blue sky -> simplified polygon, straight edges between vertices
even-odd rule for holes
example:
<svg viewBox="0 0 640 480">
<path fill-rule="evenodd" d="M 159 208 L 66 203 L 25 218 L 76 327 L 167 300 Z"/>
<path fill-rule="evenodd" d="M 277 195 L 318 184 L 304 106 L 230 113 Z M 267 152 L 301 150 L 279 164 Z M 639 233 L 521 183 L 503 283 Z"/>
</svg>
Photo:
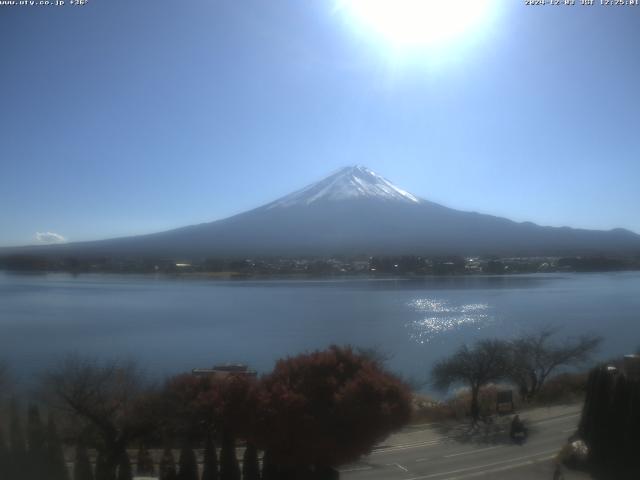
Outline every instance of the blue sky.
<svg viewBox="0 0 640 480">
<path fill-rule="evenodd" d="M 521 1 L 497 1 L 494 14 L 475 32 L 430 48 L 399 49 L 354 23 L 331 1 L 211 1 L 90 0 L 85 7 L 0 7 L 0 245 L 34 243 L 36 232 L 53 232 L 75 241 L 150 232 L 217 219 L 263 204 L 322 177 L 345 165 L 364 164 L 416 195 L 450 206 L 545 224 L 595 228 L 625 227 L 640 233 L 640 83 L 640 7 L 525 7 Z"/>
</svg>

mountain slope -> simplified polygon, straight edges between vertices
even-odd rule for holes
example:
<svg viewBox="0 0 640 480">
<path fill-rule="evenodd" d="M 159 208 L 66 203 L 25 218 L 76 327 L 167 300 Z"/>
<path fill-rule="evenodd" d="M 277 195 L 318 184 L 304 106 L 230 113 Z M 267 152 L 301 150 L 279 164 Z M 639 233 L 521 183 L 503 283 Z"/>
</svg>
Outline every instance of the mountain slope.
<svg viewBox="0 0 640 480">
<path fill-rule="evenodd" d="M 567 228 L 542 227 L 529 222 L 519 223 L 493 216 L 455 210 L 419 198 L 399 188 L 365 167 L 356 166 L 343 169 L 320 181 L 264 206 L 222 220 L 144 236 L 43 247 L 26 247 L 16 251 L 61 255 L 136 256 L 198 258 L 218 256 L 327 255 L 337 254 L 508 255 L 530 256 L 539 255 L 622 254 L 640 254 L 640 236 L 626 230 L 597 231 Z"/>
</svg>

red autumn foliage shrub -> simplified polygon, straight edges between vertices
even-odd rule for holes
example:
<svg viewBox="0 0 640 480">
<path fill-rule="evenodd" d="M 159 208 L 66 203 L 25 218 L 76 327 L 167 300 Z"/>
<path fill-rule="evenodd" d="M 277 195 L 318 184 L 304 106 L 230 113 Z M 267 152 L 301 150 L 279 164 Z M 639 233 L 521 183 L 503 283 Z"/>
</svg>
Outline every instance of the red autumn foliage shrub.
<svg viewBox="0 0 640 480">
<path fill-rule="evenodd" d="M 349 347 L 344 348 L 333 346 L 328 349 L 281 360 L 276 365 L 274 371 L 263 379 L 259 394 L 258 423 L 254 431 L 255 442 L 262 448 L 268 450 L 278 464 L 286 466 L 299 465 L 310 465 L 334 467 L 355 460 L 362 455 L 370 452 L 374 445 L 408 422 L 411 414 L 411 395 L 409 389 L 398 379 L 382 369 L 380 365 L 368 356 L 356 353 Z"/>
<path fill-rule="evenodd" d="M 209 396 L 212 386 L 210 379 L 189 374 L 182 374 L 171 378 L 166 383 L 163 394 L 164 418 L 168 425 L 166 427 L 171 433 L 186 437 L 199 437 L 211 429 L 214 423 L 214 411 L 211 405 Z"/>
<path fill-rule="evenodd" d="M 177 433 L 187 436 L 197 437 L 207 433 L 214 429 L 230 429 L 236 434 L 246 434 L 253 422 L 257 400 L 255 379 L 237 375 L 229 375 L 224 378 L 215 378 L 184 374 L 173 377 L 167 382 L 164 395 L 167 407 L 168 417 L 172 419 L 172 429 Z"/>
</svg>

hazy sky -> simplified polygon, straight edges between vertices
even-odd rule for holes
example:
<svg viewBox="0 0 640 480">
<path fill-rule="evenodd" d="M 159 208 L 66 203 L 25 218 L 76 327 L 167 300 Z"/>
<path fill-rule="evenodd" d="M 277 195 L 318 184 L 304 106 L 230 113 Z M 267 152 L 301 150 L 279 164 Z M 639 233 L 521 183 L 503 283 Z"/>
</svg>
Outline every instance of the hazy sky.
<svg viewBox="0 0 640 480">
<path fill-rule="evenodd" d="M 57 239 L 82 240 L 149 232 L 217 219 L 263 204 L 349 164 L 364 164 L 414 194 L 455 208 L 480 211 L 543 224 L 598 228 L 626 227 L 640 233 L 640 7 L 524 7 L 524 1 L 496 0 L 489 16 L 470 33 L 426 48 L 401 48 L 355 22 L 331 0 L 202 0 L 163 2 L 147 0 L 92 0 L 84 7 L 0 7 L 0 245 L 23 244 Z"/>
</svg>

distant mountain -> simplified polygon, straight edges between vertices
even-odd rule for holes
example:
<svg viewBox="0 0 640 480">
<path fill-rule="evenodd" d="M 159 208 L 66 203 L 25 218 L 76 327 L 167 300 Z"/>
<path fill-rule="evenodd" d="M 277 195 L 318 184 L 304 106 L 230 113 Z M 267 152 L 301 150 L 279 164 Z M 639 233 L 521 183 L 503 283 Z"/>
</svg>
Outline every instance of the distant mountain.
<svg viewBox="0 0 640 480">
<path fill-rule="evenodd" d="M 4 249 L 1 253 L 21 253 L 82 256 L 195 258 L 239 256 L 243 257 L 354 254 L 487 255 L 510 256 L 614 254 L 640 254 L 640 235 L 624 229 L 604 231 L 539 226 L 529 222 L 519 223 L 500 217 L 456 210 L 419 198 L 399 188 L 367 168 L 355 166 L 344 168 L 322 180 L 264 206 L 221 220 L 148 235 L 60 245 Z"/>
</svg>

